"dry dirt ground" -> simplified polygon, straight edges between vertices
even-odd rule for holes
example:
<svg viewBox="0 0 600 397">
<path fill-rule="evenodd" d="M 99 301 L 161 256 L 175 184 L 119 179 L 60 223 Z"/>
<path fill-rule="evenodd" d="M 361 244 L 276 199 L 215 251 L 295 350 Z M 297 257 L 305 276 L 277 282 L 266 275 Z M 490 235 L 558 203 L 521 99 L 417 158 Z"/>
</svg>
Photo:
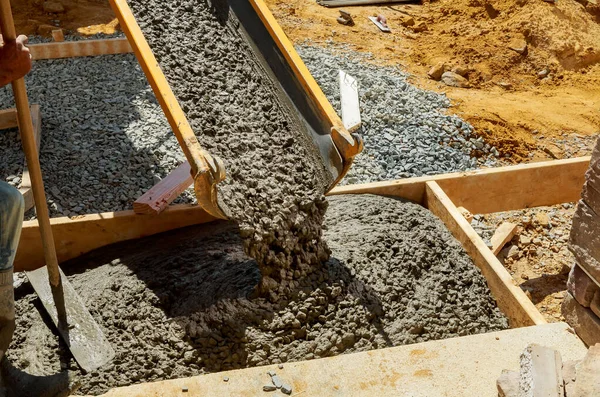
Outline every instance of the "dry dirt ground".
<svg viewBox="0 0 600 397">
<path fill-rule="evenodd" d="M 498 257 L 527 295 L 549 322 L 564 321 L 561 311 L 561 305 L 566 287 L 568 272 L 575 261 L 573 254 L 568 250 L 568 240 L 571 227 L 571 220 L 575 210 L 575 203 L 565 203 L 560 205 L 476 216 L 472 223 L 473 227 L 485 238 L 489 239 L 494 230 L 504 222 L 510 222 L 518 225 L 517 232 L 511 241 L 505 245 L 504 249 L 499 253 Z M 488 229 L 484 233 L 481 229 Z"/>
<path fill-rule="evenodd" d="M 399 66 L 412 74 L 412 84 L 446 94 L 454 101 L 451 110 L 470 122 L 478 133 L 501 152 L 507 162 L 520 162 L 588 155 L 600 128 L 600 8 L 597 0 L 559 0 L 554 4 L 539 0 L 443 0 L 407 5 L 342 7 L 354 17 L 355 26 L 344 26 L 337 23 L 339 9 L 322 7 L 313 0 L 265 0 L 289 38 L 296 43 L 308 41 L 322 45 L 345 44 L 349 50 L 373 53 L 377 63 Z M 557 308 L 566 276 L 562 267 L 571 261 L 566 244 L 547 228 L 535 224 L 523 226 L 521 217 L 535 216 L 535 209 L 526 212 L 487 215 L 480 221 L 495 227 L 503 220 L 513 220 L 522 225 L 519 232 L 535 235 L 526 247 L 517 240 L 520 256 L 505 260 L 505 264 L 525 290 L 530 292 L 533 301 L 551 322 L 561 318 Z M 106 0 L 60 0 L 65 12 L 45 13 L 42 0 L 12 0 L 17 30 L 27 34 L 48 34 L 54 25 L 79 34 L 112 33 L 118 26 Z M 465 67 L 471 88 L 454 88 L 430 79 L 426 73 L 438 62 Z M 366 17 L 383 14 L 393 32 L 387 34 L 380 32 Z M 565 233 L 570 226 L 571 208 L 557 207 L 556 217 Z M 522 54 L 510 49 L 526 45 L 528 50 Z"/>
<path fill-rule="evenodd" d="M 373 53 L 379 61 L 400 66 L 413 74 L 413 84 L 445 93 L 455 101 L 453 110 L 475 126 L 477 132 L 517 163 L 529 157 L 548 158 L 536 135 L 555 136 L 565 133 L 594 134 L 600 130 L 600 66 L 600 25 L 597 18 L 598 8 L 590 4 L 586 7 L 574 0 L 559 0 L 555 5 L 539 0 L 442 0 L 424 4 L 383 6 L 342 7 L 354 17 L 355 26 L 343 26 L 336 22 L 340 9 L 323 7 L 310 0 L 266 0 L 287 35 L 295 42 L 307 40 L 320 43 L 348 44 L 353 50 Z M 452 88 L 429 79 L 426 72 L 440 61 L 467 68 L 471 89 Z M 393 32 L 388 34 L 382 33 L 366 17 L 383 14 Z M 527 43 L 528 55 L 521 55 L 509 48 L 521 39 Z M 545 79 L 537 75 L 546 69 L 550 73 Z"/>
</svg>

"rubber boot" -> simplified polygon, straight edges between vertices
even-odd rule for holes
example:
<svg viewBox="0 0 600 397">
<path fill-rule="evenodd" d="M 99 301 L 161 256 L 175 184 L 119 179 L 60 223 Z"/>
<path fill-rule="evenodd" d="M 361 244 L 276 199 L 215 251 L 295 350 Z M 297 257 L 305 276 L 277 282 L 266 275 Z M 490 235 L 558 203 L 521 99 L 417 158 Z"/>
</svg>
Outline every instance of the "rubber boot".
<svg viewBox="0 0 600 397">
<path fill-rule="evenodd" d="M 0 271 L 0 360 L 1 360 L 9 346 L 15 329 L 15 314 L 14 299 L 13 276 L 13 269 L 11 269 Z"/>
</svg>

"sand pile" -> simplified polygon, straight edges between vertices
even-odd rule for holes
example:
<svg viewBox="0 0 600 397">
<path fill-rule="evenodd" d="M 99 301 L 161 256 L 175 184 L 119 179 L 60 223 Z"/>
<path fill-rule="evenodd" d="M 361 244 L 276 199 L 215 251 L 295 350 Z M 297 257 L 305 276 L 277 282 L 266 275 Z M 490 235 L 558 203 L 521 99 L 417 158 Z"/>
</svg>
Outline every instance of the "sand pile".
<svg viewBox="0 0 600 397">
<path fill-rule="evenodd" d="M 547 69 L 544 77 L 550 74 L 560 75 L 563 71 L 576 71 L 600 62 L 600 24 L 597 18 L 593 2 L 587 2 L 587 7 L 574 0 L 563 0 L 552 4 L 538 0 L 522 0 L 518 1 L 506 0 L 490 1 L 476 0 L 474 1 L 443 1 L 435 8 L 432 17 L 435 22 L 431 26 L 434 31 L 432 38 L 438 40 L 437 46 L 438 50 L 429 53 L 437 58 L 476 69 L 468 76 L 472 83 L 483 83 L 500 78 L 515 85 L 520 84 L 515 77 L 529 76 L 533 82 L 539 78 L 537 74 Z M 523 44 L 528 45 L 525 53 L 514 51 L 523 48 Z M 451 48 L 446 47 L 452 42 Z"/>
</svg>

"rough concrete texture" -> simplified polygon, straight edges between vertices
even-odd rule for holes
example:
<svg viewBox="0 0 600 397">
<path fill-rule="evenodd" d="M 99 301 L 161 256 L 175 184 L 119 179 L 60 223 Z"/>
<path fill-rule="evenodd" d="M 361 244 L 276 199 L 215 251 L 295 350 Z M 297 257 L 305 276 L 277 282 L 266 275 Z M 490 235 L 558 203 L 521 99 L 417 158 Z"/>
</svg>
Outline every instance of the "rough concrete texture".
<svg viewBox="0 0 600 397">
<path fill-rule="evenodd" d="M 575 392 L 572 397 L 581 397 L 596 396 L 600 395 L 600 345 L 594 345 L 589 348 L 588 352 L 582 361 L 576 365 L 576 375 Z"/>
<path fill-rule="evenodd" d="M 586 270 L 588 274 L 597 280 L 600 280 L 600 217 L 582 200 L 580 200 L 574 215 L 569 241 L 571 250 L 575 256 L 579 265 Z"/>
<path fill-rule="evenodd" d="M 568 293 L 565 293 L 565 297 L 561 306 L 561 310 L 566 322 L 574 329 L 579 337 L 589 346 L 600 343 L 600 319 L 591 310 L 580 305 L 572 295 Z"/>
<path fill-rule="evenodd" d="M 272 292 L 269 288 L 277 288 L 280 292 L 289 287 L 295 273 L 304 274 L 328 259 L 328 250 L 321 240 L 321 225 L 326 206 L 323 194 L 333 177 L 328 175 L 305 126 L 291 109 L 278 82 L 274 81 L 242 35 L 240 27 L 225 1 L 202 2 L 187 0 L 165 2 L 158 0 L 128 2 L 144 34 L 201 144 L 212 154 L 224 160 L 228 178 L 219 185 L 221 207 L 226 207 L 231 218 L 239 222 L 247 253 L 258 261 L 264 278 L 260 289 L 262 293 Z"/>
<path fill-rule="evenodd" d="M 572 397 L 575 392 L 576 370 L 576 365 L 580 362 L 575 360 L 570 360 L 572 361 L 567 361 L 563 362 L 563 366 L 562 370 L 563 378 L 565 386 L 565 395 L 568 397 Z"/>
<path fill-rule="evenodd" d="M 81 393 L 97 394 L 117 386 L 267 364 L 302 360 L 504 329 L 508 326 L 506 318 L 499 312 L 481 274 L 439 219 L 418 205 L 384 197 L 364 196 L 333 197 L 326 218 L 324 236 L 332 251 L 331 259 L 308 276 L 298 277 L 278 299 L 246 298 L 260 279 L 257 263 L 245 254 L 237 226 L 233 223 L 217 222 L 131 242 L 123 243 L 88 254 L 65 265 L 70 280 L 117 351 L 114 361 L 97 371 L 81 376 Z M 7 357 L 16 368 L 37 375 L 58 373 L 61 367 L 79 373 L 74 361 L 64 362 L 68 352 L 50 328 L 30 284 L 26 283 L 16 290 L 17 330 Z"/>
<path fill-rule="evenodd" d="M 576 264 L 574 264 L 569 273 L 569 277 L 567 283 L 567 289 L 580 304 L 585 307 L 590 307 L 592 301 L 596 293 L 600 291 L 600 287 Z"/>
<path fill-rule="evenodd" d="M 519 390 L 518 397 L 564 397 L 564 383 L 562 375 L 562 360 L 560 352 L 550 348 L 536 344 L 530 344 L 520 356 Z"/>
<path fill-rule="evenodd" d="M 600 214 L 600 139 L 598 139 L 592 154 L 590 165 L 585 175 L 586 179 L 582 192 L 582 199 L 596 214 Z"/>
<path fill-rule="evenodd" d="M 498 397 L 518 397 L 519 389 L 519 381 L 520 379 L 518 371 L 503 370 L 501 374 L 496 383 L 498 391 Z"/>
</svg>

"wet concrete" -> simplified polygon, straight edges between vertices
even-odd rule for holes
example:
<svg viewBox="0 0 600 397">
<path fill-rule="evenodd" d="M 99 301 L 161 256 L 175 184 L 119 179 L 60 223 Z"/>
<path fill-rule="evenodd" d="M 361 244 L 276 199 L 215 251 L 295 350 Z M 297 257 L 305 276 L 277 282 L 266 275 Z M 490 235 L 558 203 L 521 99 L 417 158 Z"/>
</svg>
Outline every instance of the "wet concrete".
<svg viewBox="0 0 600 397">
<path fill-rule="evenodd" d="M 277 298 L 248 298 L 260 278 L 258 264 L 244 253 L 244 244 L 234 223 L 216 222 L 104 248 L 72 261 L 64 266 L 71 282 L 107 335 L 117 353 L 114 361 L 98 371 L 83 375 L 51 329 L 30 286 L 26 284 L 17 290 L 17 332 L 8 353 L 9 361 L 18 369 L 37 375 L 57 374 L 63 368 L 80 377 L 82 393 L 99 394 L 112 387 L 230 369 L 315 358 L 498 330 L 507 328 L 507 321 L 497 308 L 482 275 L 440 220 L 418 205 L 384 197 L 364 195 L 332 197 L 324 228 L 325 240 L 332 250 L 331 259 L 308 275 L 295 278 Z"/>
</svg>

